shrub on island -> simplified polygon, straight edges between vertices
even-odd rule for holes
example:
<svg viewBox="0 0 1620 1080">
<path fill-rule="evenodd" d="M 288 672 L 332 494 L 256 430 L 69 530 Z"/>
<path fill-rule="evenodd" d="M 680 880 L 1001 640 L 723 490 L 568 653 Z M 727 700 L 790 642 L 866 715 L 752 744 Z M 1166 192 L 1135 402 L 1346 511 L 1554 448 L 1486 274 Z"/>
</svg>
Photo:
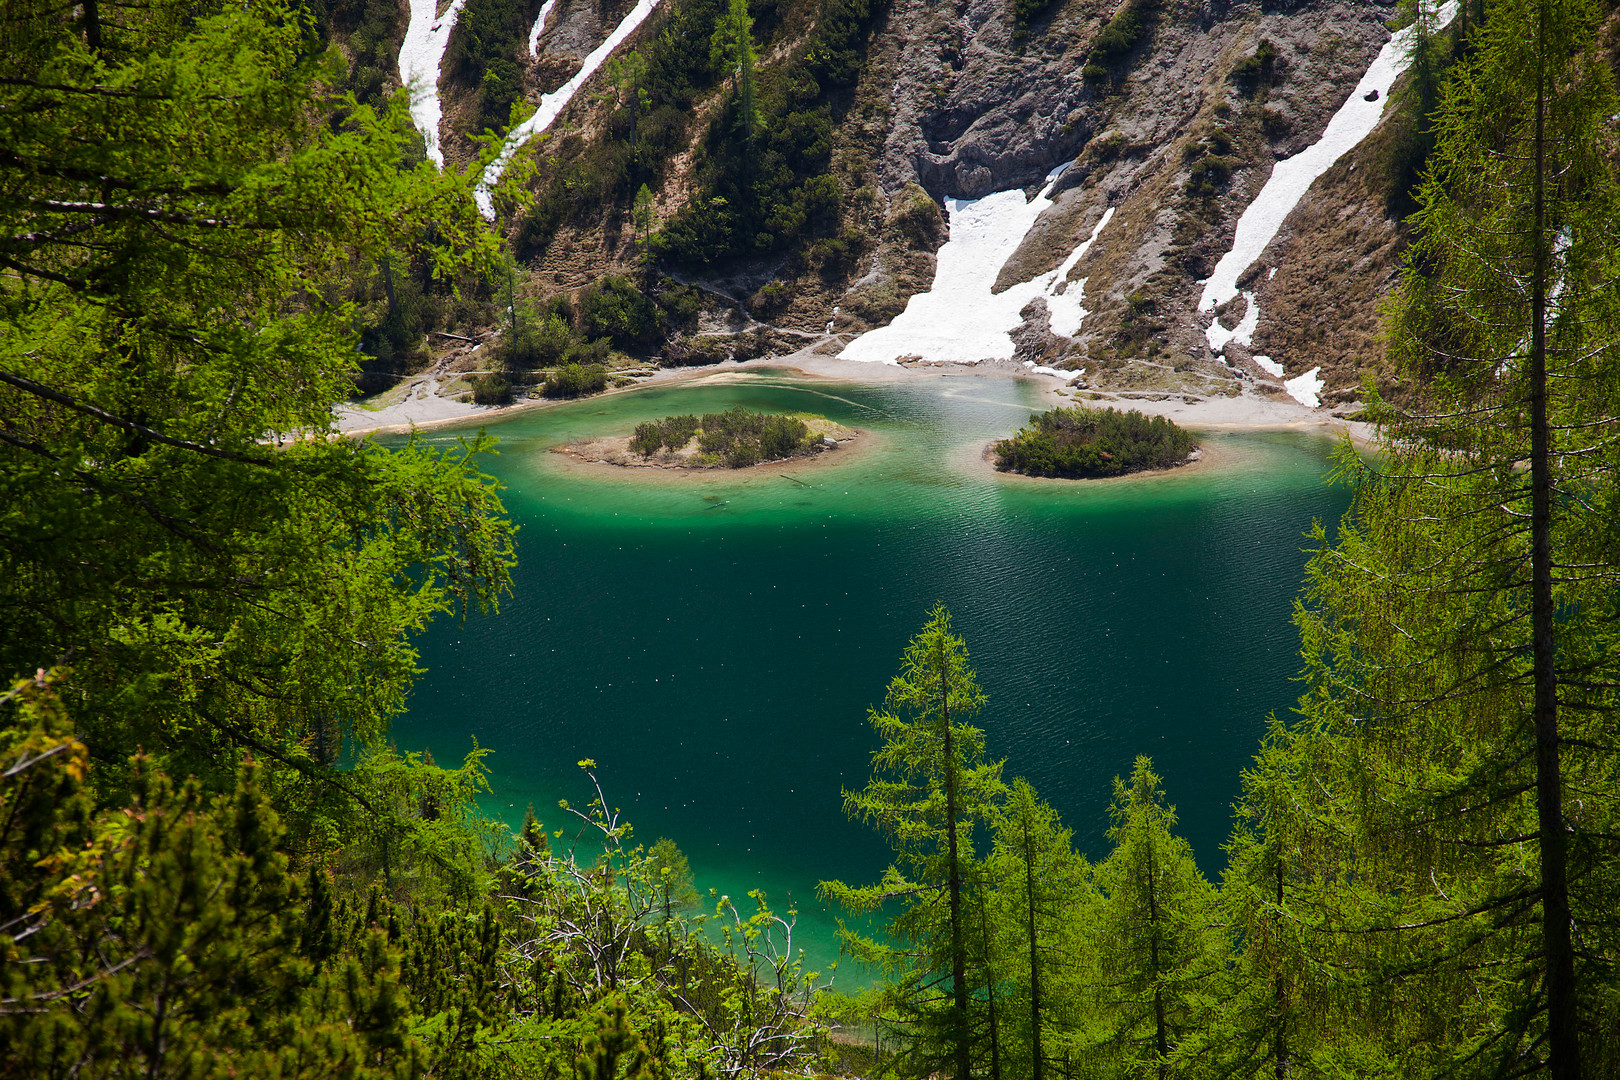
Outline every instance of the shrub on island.
<svg viewBox="0 0 1620 1080">
<path fill-rule="evenodd" d="M 1077 406 L 1057 409 L 1032 416 L 1029 423 L 1010 438 L 995 443 L 996 469 L 1034 476 L 1066 478 L 1090 478 L 1116 476 L 1144 470 L 1166 468 L 1183 463 L 1197 445 L 1190 433 L 1163 417 L 1149 417 L 1136 410 L 1092 409 Z"/>
<path fill-rule="evenodd" d="M 700 421 L 695 415 L 685 414 L 637 424 L 629 444 L 629 450 L 645 458 L 660 450 L 676 451 L 683 450 L 700 428 Z"/>
<path fill-rule="evenodd" d="M 705 465 L 718 464 L 731 468 L 740 468 L 766 461 L 789 458 L 814 452 L 810 430 L 804 421 L 795 417 L 754 412 L 738 406 L 724 412 L 704 415 L 701 420 L 691 415 L 674 416 L 638 424 L 628 445 L 631 451 L 645 458 L 661 450 L 682 451 L 695 435 L 698 443 L 698 453 L 693 464 Z"/>
</svg>

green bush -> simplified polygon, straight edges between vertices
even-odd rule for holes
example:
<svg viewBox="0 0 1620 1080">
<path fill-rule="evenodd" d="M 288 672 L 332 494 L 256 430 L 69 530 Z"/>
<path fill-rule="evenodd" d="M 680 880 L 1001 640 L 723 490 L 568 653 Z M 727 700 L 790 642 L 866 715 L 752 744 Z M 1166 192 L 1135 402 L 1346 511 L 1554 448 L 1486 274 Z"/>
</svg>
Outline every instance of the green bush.
<svg viewBox="0 0 1620 1080">
<path fill-rule="evenodd" d="M 513 385 L 506 375 L 499 373 L 492 373 L 484 375 L 470 377 L 469 382 L 472 388 L 473 400 L 477 405 L 498 406 L 509 404 L 513 401 L 514 395 Z"/>
<path fill-rule="evenodd" d="M 542 384 L 542 393 L 549 398 L 568 398 L 586 396 L 604 391 L 607 380 L 605 369 L 599 364 L 585 364 L 570 362 L 552 372 Z"/>
<path fill-rule="evenodd" d="M 661 449 L 676 451 L 683 449 L 699 429 L 700 421 L 694 414 L 665 417 L 661 420 L 643 422 L 636 427 L 630 441 L 630 450 L 646 458 Z"/>
<path fill-rule="evenodd" d="M 606 337 L 621 348 L 628 348 L 656 340 L 659 328 L 658 308 L 628 277 L 614 275 L 603 278 L 581 296 L 580 307 L 582 328 L 588 337 Z"/>
<path fill-rule="evenodd" d="M 1192 166 L 1186 188 L 1189 194 L 1197 196 L 1214 196 L 1227 181 L 1232 173 L 1241 163 L 1238 158 L 1212 154 L 1207 154 Z"/>
<path fill-rule="evenodd" d="M 693 416 L 670 417 L 661 422 L 657 433 L 659 444 L 674 449 L 684 447 L 694 433 L 698 436 L 698 452 L 731 468 L 742 468 L 762 461 L 784 459 L 811 451 L 810 430 L 803 420 L 789 416 L 761 414 L 738 406 L 724 412 L 704 415 L 700 422 Z M 654 433 L 650 427 L 644 434 L 643 425 L 636 430 L 642 445 L 649 445 Z"/>
<path fill-rule="evenodd" d="M 1283 65 L 1279 63 L 1279 52 L 1269 39 L 1262 39 L 1255 53 L 1241 60 L 1233 69 L 1230 79 L 1249 96 L 1256 94 L 1261 87 L 1274 85 L 1281 80 L 1281 73 Z"/>
<path fill-rule="evenodd" d="M 647 421 L 637 425 L 629 441 L 628 447 L 630 451 L 644 457 L 648 457 L 660 448 L 663 439 L 658 421 Z"/>
<path fill-rule="evenodd" d="M 1068 406 L 1032 416 L 1029 424 L 1010 438 L 995 444 L 996 468 L 1036 476 L 1071 478 L 1106 477 L 1181 464 L 1197 445 L 1190 433 L 1163 417 L 1148 417 L 1136 410 L 1124 412 L 1111 408 L 1099 410 Z"/>
</svg>

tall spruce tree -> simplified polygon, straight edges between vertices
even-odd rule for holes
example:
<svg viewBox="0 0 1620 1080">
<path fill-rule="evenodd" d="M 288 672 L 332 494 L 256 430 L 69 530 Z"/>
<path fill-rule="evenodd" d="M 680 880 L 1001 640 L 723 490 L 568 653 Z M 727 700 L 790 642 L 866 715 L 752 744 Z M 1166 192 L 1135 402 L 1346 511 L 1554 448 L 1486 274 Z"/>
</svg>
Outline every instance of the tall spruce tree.
<svg viewBox="0 0 1620 1080">
<path fill-rule="evenodd" d="M 1000 762 L 986 761 L 983 731 L 964 722 L 986 703 L 961 638 L 952 632 L 950 612 L 939 604 L 903 653 L 900 672 L 890 681 L 882 708 L 871 709 L 868 720 L 884 743 L 872 756 L 873 775 L 864 789 L 844 791 L 845 813 L 874 827 L 888 839 L 896 857 L 880 882 L 865 887 L 824 880 L 818 893 L 853 914 L 869 914 L 893 900 L 902 908 L 888 924 L 894 943 L 840 928 L 845 947 L 859 959 L 879 965 L 887 976 L 894 1008 L 910 1029 L 909 1070 L 921 1076 L 945 1069 L 958 1080 L 968 1080 L 974 1057 L 970 999 L 983 974 L 968 972 L 975 828 L 987 823 L 1004 793 Z"/>
</svg>

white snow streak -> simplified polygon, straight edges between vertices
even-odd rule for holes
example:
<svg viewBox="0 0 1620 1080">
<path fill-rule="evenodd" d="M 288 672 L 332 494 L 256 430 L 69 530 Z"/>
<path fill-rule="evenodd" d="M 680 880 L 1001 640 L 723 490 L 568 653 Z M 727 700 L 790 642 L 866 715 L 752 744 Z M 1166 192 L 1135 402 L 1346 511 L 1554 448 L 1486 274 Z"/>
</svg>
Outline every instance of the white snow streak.
<svg viewBox="0 0 1620 1080">
<path fill-rule="evenodd" d="M 559 89 L 542 97 L 539 107 L 531 117 L 510 132 L 497 157 L 487 166 L 474 191 L 474 197 L 483 216 L 493 220 L 494 212 L 491 191 L 514 155 L 531 137 L 550 126 L 580 88 L 602 65 L 613 51 L 650 15 L 659 0 L 639 0 L 604 42 L 587 56 L 580 70 Z"/>
<path fill-rule="evenodd" d="M 1259 309 L 1253 292 L 1244 292 L 1248 305 L 1245 314 L 1235 329 L 1229 330 L 1223 328 L 1218 318 L 1212 320 L 1211 326 L 1205 330 L 1205 335 L 1210 347 L 1216 353 L 1221 353 L 1229 341 L 1235 340 L 1246 347 L 1252 343 L 1252 336 L 1258 325 Z"/>
<path fill-rule="evenodd" d="M 1264 371 L 1277 378 L 1282 378 L 1285 373 L 1283 366 L 1264 355 L 1252 355 L 1252 360 Z"/>
<path fill-rule="evenodd" d="M 538 44 L 548 18 L 555 5 L 556 0 L 545 0 L 531 29 L 528 40 L 528 50 L 531 58 L 538 58 Z"/>
<path fill-rule="evenodd" d="M 1082 305 L 1085 279 L 1067 283 L 1067 275 L 1094 243 L 1115 212 L 1110 206 L 1089 236 L 1056 269 L 996 294 L 992 290 L 1003 265 L 1021 244 L 1041 214 L 1054 204 L 1049 194 L 1066 165 L 1051 171 L 1046 188 L 1027 203 L 1020 189 L 992 193 L 977 200 L 946 199 L 950 237 L 937 253 L 936 277 L 929 291 L 912 295 L 905 310 L 888 325 L 859 336 L 840 352 L 843 359 L 894 364 L 902 357 L 916 356 L 928 361 L 973 364 L 990 359 L 1011 359 L 1016 348 L 1009 334 L 1023 323 L 1020 311 L 1037 296 L 1046 301 L 1053 331 L 1066 337 L 1076 334 L 1086 313 Z"/>
<path fill-rule="evenodd" d="M 1329 123 L 1320 140 L 1299 154 L 1277 163 L 1265 186 L 1244 212 L 1237 225 L 1231 250 L 1223 256 L 1204 288 L 1198 310 L 1207 312 L 1238 295 L 1237 279 L 1257 260 L 1314 180 L 1370 133 L 1382 116 L 1392 85 L 1410 64 L 1409 45 L 1414 27 L 1409 27 L 1394 34 Z M 1448 25 L 1457 12 L 1457 0 L 1449 0 L 1436 12 L 1436 28 Z M 1377 91 L 1376 101 L 1364 100 L 1373 89 Z"/>
<path fill-rule="evenodd" d="M 442 169 L 444 163 L 439 131 L 442 114 L 438 86 L 441 63 L 449 38 L 465 0 L 454 0 L 442 17 L 436 17 L 436 0 L 410 0 L 410 20 L 399 55 L 399 74 L 410 95 L 410 114 L 414 124 L 424 136 L 427 157 Z"/>
<path fill-rule="evenodd" d="M 1317 408 L 1320 403 L 1318 395 L 1324 384 L 1319 375 L 1320 367 L 1313 367 L 1310 371 L 1284 382 L 1284 387 L 1288 394 L 1302 405 L 1311 408 Z"/>
<path fill-rule="evenodd" d="M 1084 369 L 1070 370 L 1056 368 L 1044 365 L 1037 365 L 1033 360 L 1026 360 L 1023 365 L 1033 373 L 1048 375 L 1071 381 L 1077 379 L 1084 374 Z"/>
</svg>

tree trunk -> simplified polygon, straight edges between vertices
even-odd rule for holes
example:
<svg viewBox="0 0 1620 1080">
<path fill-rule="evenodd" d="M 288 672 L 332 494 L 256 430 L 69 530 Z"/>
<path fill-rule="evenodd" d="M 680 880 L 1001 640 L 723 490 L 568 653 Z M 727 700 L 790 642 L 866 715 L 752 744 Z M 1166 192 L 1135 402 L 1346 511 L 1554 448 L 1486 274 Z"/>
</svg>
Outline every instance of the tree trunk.
<svg viewBox="0 0 1620 1080">
<path fill-rule="evenodd" d="M 1551 545 L 1551 457 L 1547 402 L 1546 323 L 1548 280 L 1545 187 L 1546 142 L 1545 127 L 1547 0 L 1539 8 L 1534 160 L 1534 267 L 1532 285 L 1530 381 L 1532 509 L 1531 513 L 1533 670 L 1538 829 L 1541 858 L 1541 893 L 1546 970 L 1548 1066 L 1553 1080 L 1577 1080 L 1580 1074 L 1575 984 L 1566 859 L 1566 832 L 1562 815 Z"/>
<path fill-rule="evenodd" d="M 99 52 L 102 46 L 101 22 L 99 16 L 99 0 L 82 0 L 83 23 L 86 44 L 92 52 Z"/>
<path fill-rule="evenodd" d="M 938 644 L 944 741 L 948 851 L 948 887 L 951 931 L 951 958 L 953 989 L 953 1014 L 954 1063 L 956 1080 L 970 1080 L 969 1040 L 967 1026 L 968 1008 L 961 912 L 961 880 L 958 850 L 957 819 L 957 782 L 948 697 L 948 668 L 943 635 Z"/>
<path fill-rule="evenodd" d="M 1287 998 L 1284 979 L 1280 974 L 1276 982 L 1276 996 L 1277 1026 L 1274 1050 L 1275 1080 L 1285 1080 L 1289 1070 L 1289 1054 L 1287 1038 Z M 1284 883 L 1283 862 L 1279 855 L 1276 870 L 1276 902 L 1278 909 L 1277 921 L 1280 929 L 1282 918 L 1281 910 L 1284 898 Z"/>
<path fill-rule="evenodd" d="M 1147 893 L 1149 905 L 1150 931 L 1150 968 L 1154 986 L 1154 1009 L 1156 1029 L 1156 1044 L 1158 1059 L 1158 1074 L 1162 1080 L 1167 1074 L 1168 1042 L 1162 986 L 1160 982 L 1159 939 L 1159 920 L 1157 908 L 1156 879 L 1151 833 L 1148 840 Z"/>
<path fill-rule="evenodd" d="M 1044 1062 L 1041 1038 L 1041 1003 L 1037 933 L 1035 914 L 1035 887 L 1033 862 L 1034 856 L 1027 813 L 1022 822 L 1026 871 L 1027 918 L 1026 922 L 1029 956 L 1031 988 L 1032 1080 L 1044 1080 Z"/>
</svg>

